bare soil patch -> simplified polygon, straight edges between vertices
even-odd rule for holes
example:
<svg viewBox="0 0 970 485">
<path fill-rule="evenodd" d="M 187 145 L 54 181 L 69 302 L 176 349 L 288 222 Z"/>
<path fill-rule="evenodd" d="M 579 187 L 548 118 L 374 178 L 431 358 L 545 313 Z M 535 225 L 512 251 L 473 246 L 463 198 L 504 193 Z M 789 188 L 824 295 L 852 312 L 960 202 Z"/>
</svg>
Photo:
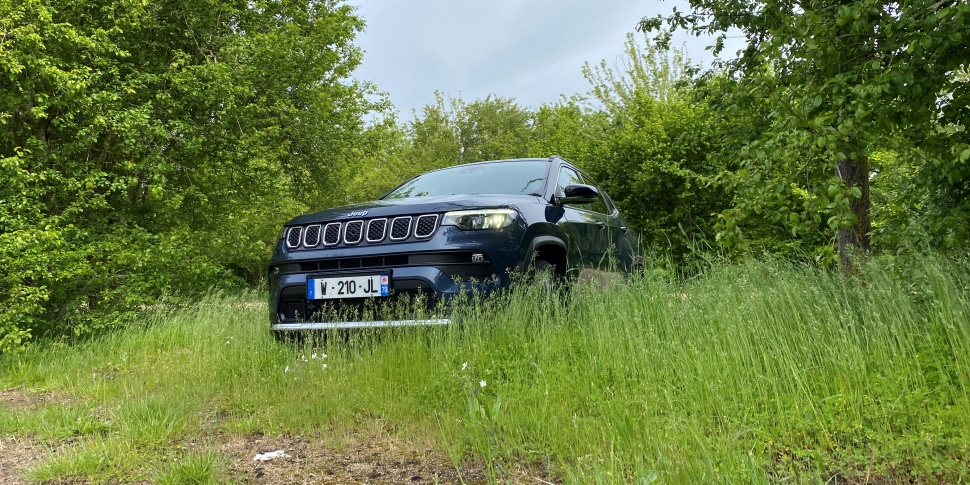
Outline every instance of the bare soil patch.
<svg viewBox="0 0 970 485">
<path fill-rule="evenodd" d="M 18 485 L 27 483 L 23 476 L 23 471 L 31 466 L 49 453 L 48 448 L 40 442 L 27 438 L 15 436 L 0 436 L 0 484 Z M 15 412 L 32 412 L 43 406 L 51 404 L 67 404 L 71 402 L 70 397 L 60 396 L 46 392 L 28 392 L 22 389 L 17 388 L 0 390 L 0 407 Z"/>
<path fill-rule="evenodd" d="M 71 398 L 67 396 L 59 396 L 49 392 L 30 392 L 17 388 L 12 389 L 0 390 L 0 405 L 8 410 L 21 411 L 35 411 L 43 405 L 54 404 L 66 405 L 71 402 Z"/>
<path fill-rule="evenodd" d="M 31 466 L 43 456 L 48 454 L 47 448 L 41 444 L 28 439 L 13 437 L 0 436 L 0 483 L 7 485 L 19 485 L 28 483 L 23 477 L 23 471 Z"/>
<path fill-rule="evenodd" d="M 244 436 L 220 433 L 206 436 L 204 443 L 195 440 L 189 446 L 193 448 L 201 446 L 212 447 L 229 462 L 229 479 L 230 483 L 259 484 L 481 484 L 488 483 L 484 467 L 481 463 L 464 464 L 457 469 L 449 456 L 426 441 L 414 441 L 382 432 L 380 426 L 366 431 L 328 440 L 317 437 L 284 437 Z M 46 460 L 59 451 L 58 445 L 20 436 L 0 436 L 0 484 L 19 485 L 30 483 L 24 478 L 24 471 Z M 0 406 L 15 412 L 32 413 L 44 406 L 71 403 L 71 398 L 46 392 L 28 392 L 21 389 L 0 390 Z M 556 482 L 544 471 L 536 471 L 536 467 L 516 466 L 501 481 L 507 483 L 547 484 Z M 267 461 L 254 461 L 255 455 L 281 450 L 287 455 Z"/>
<path fill-rule="evenodd" d="M 248 437 L 230 437 L 221 444 L 221 452 L 231 459 L 230 471 L 233 482 L 257 484 L 346 484 L 350 483 L 373 484 L 451 484 L 466 483 L 471 484 L 488 483 L 483 469 L 479 466 L 457 470 L 448 457 L 428 446 L 417 446 L 389 436 L 369 437 L 356 435 L 343 447 L 328 446 L 318 439 Z M 256 454 L 281 450 L 288 456 L 265 461 L 253 461 Z"/>
</svg>

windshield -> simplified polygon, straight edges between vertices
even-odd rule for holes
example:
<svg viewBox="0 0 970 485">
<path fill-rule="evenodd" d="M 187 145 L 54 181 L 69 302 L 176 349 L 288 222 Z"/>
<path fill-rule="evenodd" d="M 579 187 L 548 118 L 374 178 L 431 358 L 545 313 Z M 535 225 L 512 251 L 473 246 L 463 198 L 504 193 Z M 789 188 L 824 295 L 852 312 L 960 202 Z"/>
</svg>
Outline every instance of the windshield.
<svg viewBox="0 0 970 485">
<path fill-rule="evenodd" d="M 511 161 L 496 163 L 461 165 L 424 174 L 410 180 L 386 195 L 382 199 L 395 199 L 415 197 L 466 194 L 529 194 L 540 195 L 544 187 L 548 163 L 543 161 Z"/>
</svg>

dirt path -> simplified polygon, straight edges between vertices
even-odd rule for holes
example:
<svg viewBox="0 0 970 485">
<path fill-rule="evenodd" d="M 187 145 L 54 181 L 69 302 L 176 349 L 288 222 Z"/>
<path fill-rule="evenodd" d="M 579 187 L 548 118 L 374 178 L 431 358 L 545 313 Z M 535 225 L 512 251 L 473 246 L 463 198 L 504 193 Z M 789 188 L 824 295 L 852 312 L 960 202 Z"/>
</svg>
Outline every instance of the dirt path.
<svg viewBox="0 0 970 485">
<path fill-rule="evenodd" d="M 432 443 L 410 440 L 379 428 L 325 440 L 319 437 L 270 437 L 258 435 L 239 435 L 219 432 L 191 438 L 188 442 L 179 443 L 179 447 L 188 452 L 215 451 L 221 456 L 228 476 L 221 477 L 231 483 L 260 484 L 483 484 L 488 482 L 484 466 L 480 463 L 466 464 L 457 470 L 450 458 Z M 70 442 L 51 443 L 16 435 L 0 435 L 0 485 L 25 485 L 30 483 L 24 475 L 24 471 L 74 447 Z M 71 397 L 42 392 L 26 392 L 20 389 L 0 390 L 0 407 L 17 414 L 35 412 L 46 406 L 71 404 Z M 556 482 L 543 471 L 523 468 L 507 472 L 500 480 L 505 483 L 549 484 Z M 285 455 L 266 461 L 253 460 L 258 455 L 282 450 Z"/>
<path fill-rule="evenodd" d="M 475 467 L 463 469 L 460 475 L 449 459 L 429 448 L 417 449 L 395 439 L 362 439 L 339 449 L 328 447 L 315 440 L 299 439 L 225 436 L 223 441 L 207 446 L 216 448 L 229 464 L 229 479 L 230 483 L 257 484 L 469 484 L 488 483 L 483 470 Z M 25 470 L 59 452 L 42 443 L 23 438 L 9 436 L 0 438 L 0 485 L 25 485 L 29 483 L 23 474 Z M 254 461 L 255 455 L 282 450 L 285 456 L 265 461 Z"/>
<path fill-rule="evenodd" d="M 28 483 L 22 475 L 24 469 L 28 467 L 42 457 L 49 453 L 46 447 L 29 440 L 7 437 L 0 437 L 0 483 L 7 485 L 20 485 Z"/>
<path fill-rule="evenodd" d="M 277 439 L 230 437 L 220 443 L 220 452 L 233 459 L 229 469 L 234 482 L 254 484 L 337 484 L 361 483 L 376 484 L 433 484 L 487 483 L 486 477 L 480 468 L 462 469 L 460 475 L 449 459 L 429 447 L 419 448 L 395 438 L 358 436 L 353 438 L 347 446 L 337 449 L 324 446 L 318 440 L 300 439 Z M 282 450 L 288 456 L 267 461 L 254 461 L 255 455 Z"/>
<path fill-rule="evenodd" d="M 184 444 L 188 449 L 200 451 L 211 449 L 218 451 L 228 465 L 230 483 L 259 484 L 346 484 L 356 483 L 379 484 L 429 484 L 488 483 L 482 466 L 471 466 L 458 471 L 448 457 L 428 444 L 416 444 L 391 436 L 354 435 L 341 440 L 344 444 L 338 448 L 325 445 L 321 439 L 295 438 L 274 438 L 220 434 Z M 0 436 L 0 485 L 28 484 L 23 471 L 68 448 L 69 444 L 47 444 L 24 436 Z M 30 413 L 48 404 L 67 404 L 71 400 L 44 393 L 26 393 L 18 389 L 0 390 L 0 406 L 12 411 Z M 255 455 L 281 450 L 287 455 L 267 461 L 254 461 Z"/>
</svg>

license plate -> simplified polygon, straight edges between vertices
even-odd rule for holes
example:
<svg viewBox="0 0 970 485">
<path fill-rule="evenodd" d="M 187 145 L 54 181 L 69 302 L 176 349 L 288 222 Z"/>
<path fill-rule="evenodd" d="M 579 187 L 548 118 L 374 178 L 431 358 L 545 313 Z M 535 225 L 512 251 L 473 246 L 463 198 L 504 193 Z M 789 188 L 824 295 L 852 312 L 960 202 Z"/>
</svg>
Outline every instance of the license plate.
<svg viewBox="0 0 970 485">
<path fill-rule="evenodd" d="M 347 276 L 323 278 L 309 278 L 307 286 L 307 298 L 310 300 L 385 297 L 389 295 L 389 275 L 370 275 L 368 276 Z"/>
</svg>

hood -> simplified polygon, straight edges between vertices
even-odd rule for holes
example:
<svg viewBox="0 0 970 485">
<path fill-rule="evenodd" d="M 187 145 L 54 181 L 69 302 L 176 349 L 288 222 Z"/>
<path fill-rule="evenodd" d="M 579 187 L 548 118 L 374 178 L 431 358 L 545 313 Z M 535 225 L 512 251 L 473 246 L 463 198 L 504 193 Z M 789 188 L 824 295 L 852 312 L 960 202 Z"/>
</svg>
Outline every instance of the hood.
<svg viewBox="0 0 970 485">
<path fill-rule="evenodd" d="M 288 222 L 286 226 L 336 221 L 415 215 L 481 208 L 514 207 L 518 202 L 535 203 L 538 197 L 531 195 L 497 194 L 475 194 L 473 195 L 454 195 L 427 197 L 417 197 L 388 200 L 380 200 L 349 205 L 298 216 Z"/>
</svg>

